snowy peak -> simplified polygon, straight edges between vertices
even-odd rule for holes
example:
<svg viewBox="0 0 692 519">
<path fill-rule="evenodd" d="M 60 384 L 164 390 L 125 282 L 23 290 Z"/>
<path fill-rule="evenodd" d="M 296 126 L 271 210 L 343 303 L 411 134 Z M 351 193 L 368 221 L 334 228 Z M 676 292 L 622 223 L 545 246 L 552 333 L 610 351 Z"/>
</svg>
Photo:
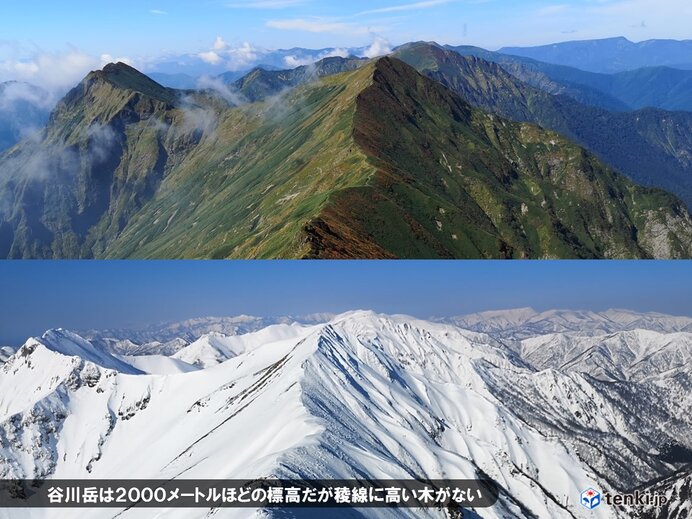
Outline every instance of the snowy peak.
<svg viewBox="0 0 692 519">
<path fill-rule="evenodd" d="M 632 330 L 597 336 L 576 337 L 563 334 L 553 334 L 526 339 L 521 342 L 521 357 L 536 369 L 556 368 L 568 372 L 582 372 L 606 380 L 642 380 L 661 377 L 663 375 L 671 376 L 681 371 L 688 372 L 692 361 L 692 333 L 663 333 L 647 330 Z"/>
<path fill-rule="evenodd" d="M 578 506 L 578 495 L 591 485 L 603 491 L 623 491 L 671 478 L 692 461 L 692 399 L 689 395 L 690 334 L 639 330 L 580 336 L 576 332 L 541 334 L 514 342 L 501 333 L 472 331 L 450 324 L 356 310 L 313 325 L 273 324 L 243 335 L 206 334 L 170 354 L 117 355 L 68 331 L 54 330 L 28 342 L 0 368 L 0 477 L 112 478 L 351 478 L 364 475 L 374 478 L 473 478 L 485 473 L 501 486 L 499 503 L 482 517 L 630 517 L 629 512 L 605 508 L 589 513 Z M 504 320 L 512 326 L 540 315 L 525 309 Z M 687 490 L 685 478 L 672 478 L 669 490 L 680 495 Z M 146 449 L 149 455 L 134 467 L 128 461 Z M 185 511 L 166 511 L 166 517 L 186 517 Z M 404 511 L 396 517 L 419 517 L 418 511 Z M 597 371 L 607 361 L 612 366 L 608 373 Z M 583 313 L 575 321 L 601 318 Z M 373 517 L 392 517 L 386 512 L 373 511 Z M 445 517 L 432 509 L 427 517 Z M 136 517 L 135 511 L 126 511 L 122 517 Z"/>
<path fill-rule="evenodd" d="M 207 317 L 154 325 L 140 330 L 117 329 L 105 330 L 89 330 L 79 334 L 93 342 L 98 342 L 115 344 L 119 341 L 129 341 L 141 346 L 150 345 L 146 353 L 172 355 L 168 346 L 178 342 L 186 342 L 179 349 L 197 340 L 203 336 L 214 333 L 230 336 L 249 334 L 277 324 L 297 324 L 311 325 L 329 322 L 335 315 L 323 313 L 297 317 L 285 316 L 268 318 L 244 315 L 228 317 Z M 156 351 L 156 343 L 165 345 L 169 351 Z M 117 352 L 123 354 L 143 354 L 146 349 L 142 348 L 139 352 Z"/>
<path fill-rule="evenodd" d="M 621 331 L 641 329 L 664 333 L 681 332 L 692 332 L 692 317 L 677 317 L 656 313 L 640 313 L 624 310 L 610 310 L 603 312 L 564 310 L 552 310 L 539 313 L 529 308 L 472 314 L 442 320 L 461 327 L 481 332 L 500 334 L 505 338 L 520 339 L 542 334 L 557 333 L 575 333 L 580 335 L 613 333 Z"/>
<path fill-rule="evenodd" d="M 89 342 L 78 335 L 69 331 L 61 329 L 48 330 L 40 339 L 39 338 L 36 342 L 49 350 L 62 355 L 70 357 L 76 357 L 104 368 L 117 371 L 124 373 L 135 374 L 140 373 L 140 371 L 105 351 L 99 349 Z"/>
<path fill-rule="evenodd" d="M 176 353 L 173 357 L 174 358 L 200 368 L 206 368 L 214 366 L 237 356 L 239 352 L 234 351 L 233 344 L 230 337 L 214 333 L 202 337 L 193 343 Z"/>
<path fill-rule="evenodd" d="M 291 338 L 301 335 L 308 328 L 296 323 L 288 325 L 286 324 L 272 325 L 256 332 L 230 336 L 219 333 L 212 333 L 204 335 L 188 346 L 178 351 L 172 357 L 197 367 L 206 368 L 214 366 L 253 350 L 261 345 Z"/>
<path fill-rule="evenodd" d="M 517 326 L 522 324 L 538 315 L 538 314 L 533 308 L 528 307 L 516 309 L 493 311 L 489 311 L 472 314 L 455 319 L 463 320 L 470 328 L 474 328 L 491 323 L 495 327 L 502 327 Z"/>
<path fill-rule="evenodd" d="M 537 516 L 560 517 L 569 500 L 570 487 L 583 485 L 596 477 L 559 442 L 548 439 L 516 418 L 489 393 L 476 371 L 476 362 L 483 362 L 480 350 L 474 359 L 468 356 L 475 346 L 448 327 L 433 324 L 427 330 L 417 325 L 408 326 L 399 319 L 376 318 L 346 319 L 323 328 L 316 338 L 317 347 L 303 363 L 302 401 L 309 414 L 319 419 L 324 429 L 317 442 L 287 456 L 281 476 L 345 478 L 361 473 L 376 478 L 473 478 L 482 472 L 491 476 L 504 487 L 503 502 L 489 516 L 520 516 L 523 510 L 515 504 L 520 501 Z M 535 495 L 536 481 L 555 492 L 551 501 Z M 514 448 L 518 441 L 524 447 Z"/>
</svg>

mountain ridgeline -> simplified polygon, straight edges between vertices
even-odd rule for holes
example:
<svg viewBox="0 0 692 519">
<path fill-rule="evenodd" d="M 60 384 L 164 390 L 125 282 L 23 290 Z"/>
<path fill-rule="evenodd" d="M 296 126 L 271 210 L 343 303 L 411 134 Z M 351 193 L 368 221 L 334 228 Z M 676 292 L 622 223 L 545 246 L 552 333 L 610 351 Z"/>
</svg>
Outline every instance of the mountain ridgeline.
<svg viewBox="0 0 692 519">
<path fill-rule="evenodd" d="M 525 57 L 494 52 L 474 46 L 445 46 L 444 48 L 465 56 L 474 56 L 487 61 L 500 64 L 505 70 L 517 78 L 547 93 L 568 95 L 581 103 L 606 109 L 612 111 L 627 111 L 645 108 L 657 108 L 673 111 L 681 110 L 692 111 L 692 70 L 683 70 L 665 66 L 652 66 L 612 73 L 603 73 L 591 72 L 560 64 L 548 63 Z M 408 44 L 398 50 L 413 46 Z"/>
<path fill-rule="evenodd" d="M 538 88 L 530 86 L 505 70 L 507 63 L 491 63 L 475 56 L 461 56 L 456 51 L 445 49 L 433 44 L 420 43 L 406 46 L 397 51 L 396 56 L 413 66 L 422 73 L 452 89 L 473 105 L 512 120 L 532 122 L 560 133 L 588 149 L 639 184 L 665 189 L 681 197 L 688 207 L 692 207 L 692 136 L 692 112 L 670 112 L 654 109 L 625 112 L 613 112 L 588 104 L 577 102 L 569 92 L 550 95 L 553 85 L 540 84 Z M 518 73 L 526 68 L 521 65 L 510 69 Z"/>
<path fill-rule="evenodd" d="M 174 109 L 179 100 L 178 94 L 161 86 L 122 63 L 90 74 L 60 102 L 52 114 L 41 139 L 23 143 L 2 156 L 0 185 L 2 221 L 0 228 L 0 250 L 11 257 L 97 257 L 108 242 L 120 232 L 134 212 L 154 194 L 164 176 L 165 165 L 175 156 L 176 149 L 186 149 L 194 139 L 192 132 L 167 141 L 161 129 L 175 117 Z"/>
<path fill-rule="evenodd" d="M 598 158 L 558 134 L 527 122 L 514 122 L 471 106 L 455 90 L 469 98 L 469 92 L 448 81 L 448 76 L 429 79 L 395 57 L 368 61 L 331 58 L 295 73 L 256 71 L 240 81 L 239 94 L 256 102 L 241 105 L 214 91 L 178 91 L 166 88 L 126 65 L 116 64 L 90 74 L 57 106 L 40 140 L 27 141 L 0 156 L 0 256 L 15 258 L 679 258 L 692 256 L 692 219 L 681 201 L 662 191 L 638 186 L 604 165 Z M 519 113 L 524 106 L 513 99 L 511 114 Z"/>
<path fill-rule="evenodd" d="M 679 69 L 692 70 L 692 40 L 671 40 L 655 39 L 635 43 L 623 37 L 610 38 L 582 41 L 573 41 L 534 47 L 507 47 L 500 49 L 500 53 L 522 56 L 550 63 L 561 64 L 595 72 L 618 72 L 654 66 L 667 66 Z"/>
<path fill-rule="evenodd" d="M 261 101 L 300 85 L 303 85 L 320 78 L 344 72 L 355 70 L 368 61 L 367 59 L 357 58 L 330 57 L 321 60 L 313 64 L 301 66 L 288 70 L 270 70 L 261 67 L 257 67 L 241 78 L 231 82 L 233 88 L 247 100 L 251 102 Z"/>
<path fill-rule="evenodd" d="M 198 322 L 168 329 L 192 334 L 187 342 L 141 344 L 134 335 L 116 341 L 108 330 L 95 341 L 63 329 L 51 330 L 0 356 L 0 479 L 204 479 L 211 475 L 225 479 L 347 479 L 358 477 L 445 479 L 492 478 L 500 488 L 498 503 L 491 508 L 463 510 L 465 516 L 486 518 L 635 519 L 688 518 L 692 455 L 691 384 L 692 333 L 678 331 L 680 326 L 690 326 L 690 319 L 620 311 L 607 313 L 551 311 L 540 315 L 525 311 L 495 312 L 485 323 L 497 326 L 480 333 L 458 325 L 358 311 L 300 324 L 291 321 L 267 326 L 246 316 L 216 322 L 241 324 L 241 328 L 199 335 Z M 578 502 L 581 491 L 592 486 L 604 493 L 631 493 L 634 489 L 661 492 L 669 499 L 664 508 L 602 506 L 589 512 Z M 443 508 L 373 508 L 362 514 L 375 519 L 448 519 L 455 516 Z M 77 510 L 60 515 L 66 519 L 102 518 L 103 510 Z M 190 518 L 190 510 L 174 508 L 158 512 L 167 518 Z M 296 517 L 271 507 L 253 514 L 265 517 Z M 231 509 L 199 510 L 215 517 L 239 517 Z M 117 511 L 121 518 L 143 517 L 139 506 Z M 28 509 L 16 510 L 11 519 L 45 517 Z M 584 330 L 550 331 L 578 323 Z"/>
</svg>

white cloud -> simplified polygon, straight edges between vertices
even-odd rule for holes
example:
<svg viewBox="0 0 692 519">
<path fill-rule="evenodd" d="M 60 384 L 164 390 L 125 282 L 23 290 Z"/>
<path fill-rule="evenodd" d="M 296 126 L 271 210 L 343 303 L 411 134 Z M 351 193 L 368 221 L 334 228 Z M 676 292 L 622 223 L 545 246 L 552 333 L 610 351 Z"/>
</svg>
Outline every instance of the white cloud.
<svg viewBox="0 0 692 519">
<path fill-rule="evenodd" d="M 13 110 L 16 106 L 17 102 L 23 101 L 32 105 L 46 109 L 50 109 L 54 104 L 54 99 L 51 95 L 46 96 L 46 91 L 42 89 L 38 89 L 25 83 L 15 82 L 4 84 L 4 86 L 0 91 L 0 112 Z"/>
<path fill-rule="evenodd" d="M 213 47 L 213 49 L 218 51 L 222 50 L 226 50 L 228 47 L 228 45 L 221 36 L 218 36 L 215 41 Z"/>
<path fill-rule="evenodd" d="M 250 43 L 246 42 L 237 47 L 232 47 L 220 36 L 216 38 L 212 48 L 208 51 L 202 52 L 196 55 L 204 62 L 214 66 L 220 66 L 227 70 L 240 70 L 254 63 L 263 53 L 263 51 L 252 46 Z"/>
<path fill-rule="evenodd" d="M 169 14 L 166 11 L 158 9 L 151 9 L 150 12 L 151 14 L 159 16 L 165 15 Z"/>
<path fill-rule="evenodd" d="M 207 63 L 212 65 L 216 65 L 220 64 L 223 60 L 219 54 L 214 51 L 210 51 L 206 52 L 198 53 L 198 57 L 203 61 Z"/>
<path fill-rule="evenodd" d="M 82 79 L 89 71 L 99 67 L 102 62 L 99 58 L 74 49 L 64 53 L 40 53 L 28 59 L 8 59 L 0 62 L 0 81 L 15 80 L 29 82 L 48 90 L 61 90 L 72 87 Z"/>
<path fill-rule="evenodd" d="M 337 48 L 330 51 L 324 52 L 316 56 L 299 57 L 292 55 L 285 56 L 283 60 L 287 67 L 292 68 L 296 68 L 301 66 L 305 66 L 313 64 L 323 59 L 331 57 L 340 57 L 345 58 L 349 56 L 349 51 L 346 49 Z"/>
<path fill-rule="evenodd" d="M 197 80 L 197 88 L 204 90 L 210 90 L 216 93 L 230 103 L 237 106 L 247 103 L 247 100 L 238 92 L 234 90 L 217 78 L 207 76 L 203 76 Z"/>
<path fill-rule="evenodd" d="M 225 51 L 227 69 L 231 70 L 237 70 L 243 68 L 257 60 L 261 54 L 260 50 L 255 48 L 249 42 L 244 42 L 241 46 L 234 48 L 230 48 Z"/>
<path fill-rule="evenodd" d="M 283 60 L 286 66 L 291 69 L 312 64 L 316 61 L 312 58 L 308 57 L 309 58 L 301 58 L 291 55 L 285 56 Z"/>
<path fill-rule="evenodd" d="M 389 54 L 392 50 L 390 43 L 384 38 L 380 36 L 375 36 L 373 43 L 364 51 L 363 55 L 368 58 L 373 58 Z"/>
</svg>

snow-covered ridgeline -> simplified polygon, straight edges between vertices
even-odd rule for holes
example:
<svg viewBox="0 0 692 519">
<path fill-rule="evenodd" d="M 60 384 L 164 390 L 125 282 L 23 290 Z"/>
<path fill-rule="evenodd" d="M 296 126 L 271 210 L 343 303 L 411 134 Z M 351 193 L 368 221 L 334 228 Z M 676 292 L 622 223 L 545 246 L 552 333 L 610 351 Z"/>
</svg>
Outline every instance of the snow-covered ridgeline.
<svg viewBox="0 0 692 519">
<path fill-rule="evenodd" d="M 578 507 L 579 492 L 589 486 L 623 490 L 675 472 L 683 462 L 665 454 L 690 449 L 689 384 L 690 335 L 644 331 L 610 333 L 601 337 L 552 334 L 520 341 L 462 329 L 458 326 L 355 311 L 316 325 L 280 324 L 242 335 L 209 334 L 168 354 L 121 356 L 67 331 L 53 331 L 29 341 L 0 367 L 0 477 L 188 478 L 289 477 L 349 478 L 362 473 L 372 477 L 473 478 L 482 472 L 496 479 L 503 489 L 500 504 L 480 516 L 599 517 Z M 386 517 L 407 516 L 382 510 L 373 513 Z M 244 513 L 227 510 L 220 513 L 241 518 Z M 130 510 L 123 517 L 149 517 Z M 614 365 L 606 373 L 602 358 Z M 182 511 L 180 517 L 195 517 L 194 512 Z"/>
</svg>

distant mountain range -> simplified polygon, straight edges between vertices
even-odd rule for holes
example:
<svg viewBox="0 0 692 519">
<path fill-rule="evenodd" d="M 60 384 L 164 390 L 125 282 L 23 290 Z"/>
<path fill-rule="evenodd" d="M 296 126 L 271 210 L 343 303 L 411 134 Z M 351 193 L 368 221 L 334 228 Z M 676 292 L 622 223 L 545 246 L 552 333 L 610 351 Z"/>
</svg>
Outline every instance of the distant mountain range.
<svg viewBox="0 0 692 519">
<path fill-rule="evenodd" d="M 163 351 L 176 351 L 196 341 L 206 335 L 216 335 L 233 336 L 251 333 L 275 325 L 289 325 L 295 323 L 306 325 L 328 321 L 335 316 L 331 314 L 321 314 L 296 317 L 285 316 L 272 318 L 245 316 L 194 319 L 178 322 L 157 324 L 138 330 L 127 329 L 107 330 L 93 330 L 78 332 L 81 336 L 98 345 L 115 353 L 141 355 L 143 351 L 150 352 L 155 351 L 158 355 Z"/>
<path fill-rule="evenodd" d="M 692 61 L 689 42 L 655 40 L 646 44 L 633 44 L 629 52 L 636 57 L 640 64 L 620 70 L 593 71 L 581 57 L 569 63 L 562 59 L 550 60 L 527 56 L 534 49 L 514 49 L 506 48 L 496 53 L 472 46 L 447 47 L 464 55 L 474 55 L 489 61 L 500 63 L 511 73 L 524 81 L 550 93 L 571 95 L 581 102 L 610 110 L 623 111 L 651 107 L 674 111 L 679 110 L 692 111 Z M 254 62 L 249 62 L 239 69 L 229 72 L 221 70 L 220 65 L 199 70 L 192 69 L 185 73 L 176 68 L 156 66 L 148 75 L 166 87 L 185 89 L 195 88 L 200 76 L 219 77 L 226 83 L 233 83 L 255 69 L 274 71 L 294 69 L 298 63 L 308 65 L 331 55 L 338 57 L 362 57 L 366 49 L 362 48 L 346 49 L 296 49 L 259 53 Z M 679 66 L 667 51 L 668 47 L 680 47 L 679 54 L 689 61 L 688 65 Z M 609 47 L 612 42 L 620 39 L 577 42 L 586 45 Z M 189 56 L 180 63 L 199 61 L 199 56 Z M 611 65 L 617 61 L 607 58 L 603 61 Z M 659 52 L 652 49 L 660 47 L 667 50 Z M 593 52 L 601 57 L 600 50 Z M 161 70 L 178 71 L 165 73 Z"/>
<path fill-rule="evenodd" d="M 259 48 L 246 44 L 236 47 L 222 44 L 208 53 L 197 53 L 172 56 L 167 59 L 161 59 L 150 65 L 146 71 L 152 74 L 183 75 L 197 78 L 202 76 L 215 77 L 227 72 L 244 74 L 257 67 L 272 69 L 287 69 L 310 64 L 328 57 L 363 57 L 370 52 L 368 47 L 361 47 L 339 48 L 333 47 L 317 49 L 311 49 L 298 47 L 274 50 Z"/>
<path fill-rule="evenodd" d="M 613 309 L 603 312 L 564 310 L 555 310 L 538 312 L 530 308 L 484 312 L 440 320 L 462 328 L 514 340 L 522 340 L 531 336 L 561 334 L 577 334 L 581 336 L 602 336 L 641 329 L 666 334 L 672 334 L 680 332 L 692 333 L 692 318 L 671 316 L 657 313 L 644 313 Z"/>
<path fill-rule="evenodd" d="M 500 499 L 492 509 L 463 511 L 468 516 L 582 518 L 685 517 L 692 458 L 692 433 L 689 364 L 692 360 L 692 334 L 674 330 L 691 319 L 623 311 L 605 313 L 519 310 L 465 317 L 468 323 L 492 321 L 500 328 L 479 333 L 459 325 L 358 311 L 325 318 L 310 325 L 278 324 L 233 336 L 212 332 L 179 349 L 122 354 L 66 330 L 52 330 L 29 340 L 0 363 L 0 478 L 202 479 L 265 478 L 491 478 L 500 486 Z M 602 506 L 590 512 L 579 505 L 579 494 L 590 486 L 603 492 L 658 491 L 669 497 L 664 509 Z M 371 509 L 367 517 L 447 518 L 446 510 Z M 535 323 L 553 327 L 573 322 L 570 332 L 541 333 Z M 102 517 L 102 511 L 65 511 L 64 517 Z M 13 517 L 44 517 L 39 511 L 15 510 Z M 161 510 L 168 517 L 189 517 L 189 510 Z M 137 508 L 115 511 L 123 517 L 139 517 Z M 216 509 L 215 517 L 234 517 L 234 510 Z M 265 510 L 262 516 L 284 517 L 282 510 Z M 136 464 L 129 462 L 144 449 L 149 453 Z M 506 325 L 516 329 L 514 340 L 503 332 Z M 250 317 L 217 321 L 250 323 Z M 606 322 L 612 331 L 593 335 Z M 631 326 L 635 323 L 653 325 L 657 330 Z"/>
<path fill-rule="evenodd" d="M 641 329 L 665 334 L 692 333 L 692 317 L 674 316 L 658 313 L 645 313 L 619 309 L 611 309 L 603 312 L 570 310 L 552 310 L 539 312 L 531 308 L 504 309 L 443 318 L 430 317 L 431 321 L 457 326 L 463 329 L 512 340 L 521 340 L 534 336 L 545 336 L 555 334 L 576 334 L 583 337 L 602 336 Z M 267 317 L 246 316 L 210 317 L 152 325 L 142 329 L 112 329 L 80 331 L 79 335 L 96 344 L 106 344 L 101 341 L 127 341 L 140 347 L 157 343 L 161 346 L 172 341 L 194 342 L 207 335 L 219 335 L 232 336 L 249 334 L 274 325 L 312 325 L 332 321 L 337 314 L 323 313 L 296 317 L 287 316 Z"/>
<path fill-rule="evenodd" d="M 692 137 L 692 112 L 669 112 L 651 109 L 628 112 L 611 112 L 577 102 L 568 95 L 552 95 L 539 88 L 535 88 L 519 80 L 504 69 L 504 65 L 490 64 L 482 59 L 458 55 L 455 50 L 449 50 L 433 44 L 420 43 L 402 47 L 393 54 L 426 75 L 452 89 L 473 105 L 512 120 L 533 122 L 567 136 L 596 154 L 603 160 L 640 184 L 659 187 L 676 193 L 692 208 Z"/>
<path fill-rule="evenodd" d="M 587 85 L 596 75 L 578 86 L 568 78 L 580 72 L 471 48 L 445 48 L 435 44 L 415 43 L 399 47 L 390 57 L 373 60 L 333 56 L 295 68 L 275 70 L 256 68 L 238 80 L 234 73 L 200 81 L 195 89 L 169 89 L 121 62 L 91 73 L 59 102 L 41 133 L 0 155 L 0 257 L 25 258 L 682 258 L 692 257 L 692 218 L 682 202 L 656 188 L 663 188 L 692 205 L 692 113 L 657 110 L 610 111 L 588 104 L 589 95 L 603 106 L 622 102 Z"/>
<path fill-rule="evenodd" d="M 235 80 L 231 77 L 224 77 L 226 82 L 230 82 L 235 91 L 242 95 L 244 99 L 250 102 L 261 101 L 295 87 L 307 84 L 321 78 L 358 69 L 369 61 L 362 58 L 349 58 L 333 57 L 321 60 L 316 63 L 287 70 L 269 70 L 262 68 L 256 68 L 240 79 Z"/>
<path fill-rule="evenodd" d="M 444 46 L 464 56 L 473 56 L 499 64 L 508 72 L 519 79 L 547 93 L 555 95 L 567 95 L 584 104 L 602 108 L 612 111 L 626 111 L 650 107 L 674 111 L 679 110 L 692 111 L 692 94 L 689 88 L 692 82 L 692 70 L 683 70 L 659 65 L 646 67 L 615 73 L 595 73 L 564 65 L 548 63 L 525 57 L 504 54 L 470 46 Z"/>
<path fill-rule="evenodd" d="M 664 66 L 692 70 L 692 40 L 650 40 L 634 43 L 622 37 L 604 39 L 566 42 L 534 47 L 507 47 L 500 49 L 501 53 L 531 58 L 540 61 L 572 67 L 592 72 L 611 73 L 632 70 L 640 68 Z"/>
<path fill-rule="evenodd" d="M 197 88 L 198 78 L 185 74 L 148 73 L 148 76 L 155 81 L 165 87 L 184 90 Z"/>
</svg>

